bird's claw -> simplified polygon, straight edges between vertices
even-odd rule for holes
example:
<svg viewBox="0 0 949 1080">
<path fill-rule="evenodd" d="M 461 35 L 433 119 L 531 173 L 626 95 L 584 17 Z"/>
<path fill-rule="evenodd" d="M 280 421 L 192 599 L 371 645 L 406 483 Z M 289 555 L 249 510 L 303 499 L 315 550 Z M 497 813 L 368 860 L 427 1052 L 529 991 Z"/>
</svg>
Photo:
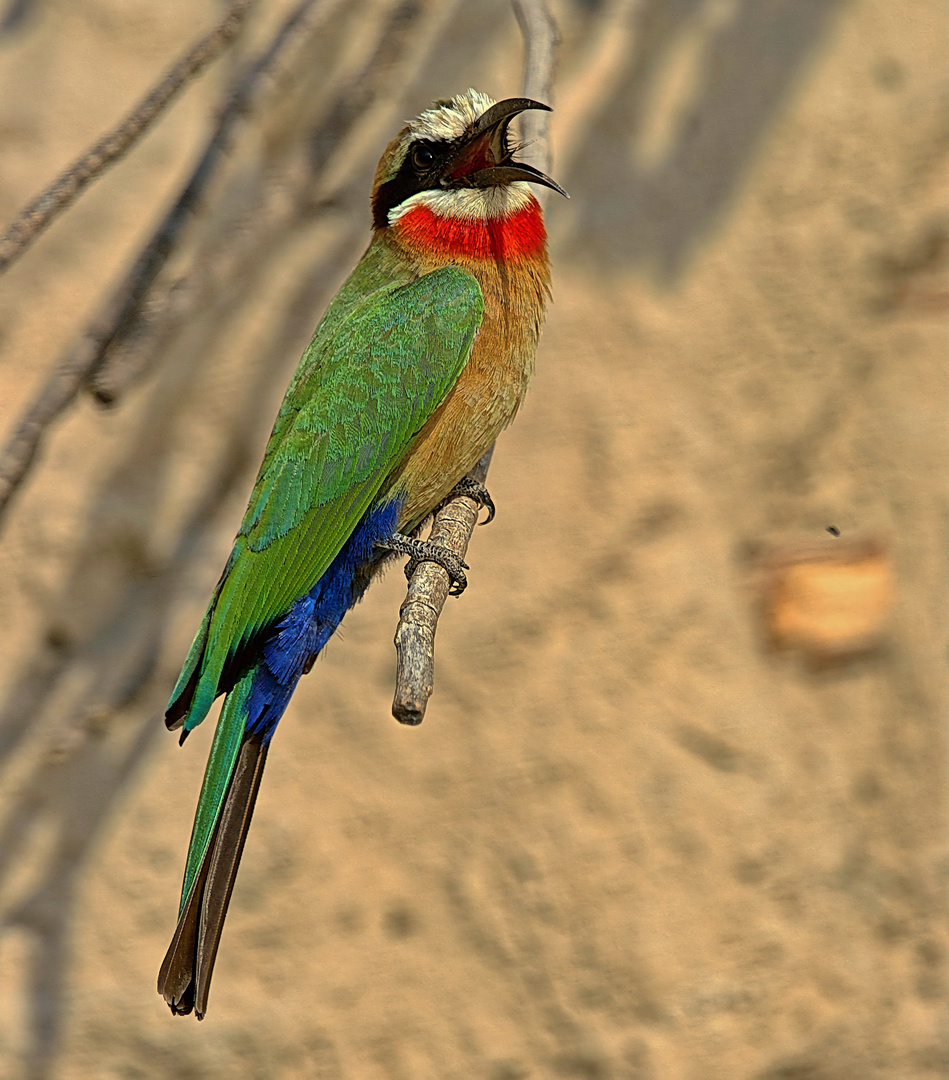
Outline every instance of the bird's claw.
<svg viewBox="0 0 949 1080">
<path fill-rule="evenodd" d="M 485 525 L 492 521 L 496 512 L 496 507 L 485 485 L 469 476 L 466 476 L 455 485 L 446 498 L 445 503 L 458 496 L 463 496 L 471 499 L 487 510 L 488 514 L 484 521 L 479 523 Z"/>
<path fill-rule="evenodd" d="M 428 545 L 426 541 L 426 546 L 430 548 L 426 553 L 410 559 L 404 569 L 406 579 L 411 580 L 416 568 L 420 562 L 429 561 L 435 562 L 445 570 L 450 579 L 449 596 L 459 596 L 467 587 L 467 579 L 464 571 L 469 568 L 467 564 L 446 548 L 436 544 Z"/>
<path fill-rule="evenodd" d="M 449 595 L 460 596 L 467 586 L 467 579 L 464 571 L 470 568 L 459 556 L 442 545 L 395 533 L 391 537 L 375 542 L 378 548 L 409 555 L 410 559 L 404 570 L 407 580 L 410 580 L 420 562 L 431 561 L 442 567 L 446 572 L 450 580 Z"/>
</svg>

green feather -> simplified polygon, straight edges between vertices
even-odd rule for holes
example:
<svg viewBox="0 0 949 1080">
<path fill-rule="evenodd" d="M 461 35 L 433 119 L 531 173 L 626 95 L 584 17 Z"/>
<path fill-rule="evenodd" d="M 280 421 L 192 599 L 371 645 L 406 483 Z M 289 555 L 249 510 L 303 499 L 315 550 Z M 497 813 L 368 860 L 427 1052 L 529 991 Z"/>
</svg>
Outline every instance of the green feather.
<svg viewBox="0 0 949 1080">
<path fill-rule="evenodd" d="M 212 837 L 227 791 L 244 734 L 245 707 L 251 691 L 253 671 L 249 671 L 228 694 L 217 725 L 204 776 L 188 851 L 179 912 L 180 917 Z"/>
<path fill-rule="evenodd" d="M 380 244 L 373 244 L 327 311 L 301 361 L 280 410 L 233 552 L 172 696 L 173 706 L 198 672 L 184 727 L 190 730 L 204 718 L 214 700 L 225 664 L 252 636 L 280 617 L 319 580 L 408 450 L 413 439 L 450 390 L 467 361 L 483 312 L 483 297 L 475 277 L 458 267 L 446 267 L 416 279 Z"/>
</svg>

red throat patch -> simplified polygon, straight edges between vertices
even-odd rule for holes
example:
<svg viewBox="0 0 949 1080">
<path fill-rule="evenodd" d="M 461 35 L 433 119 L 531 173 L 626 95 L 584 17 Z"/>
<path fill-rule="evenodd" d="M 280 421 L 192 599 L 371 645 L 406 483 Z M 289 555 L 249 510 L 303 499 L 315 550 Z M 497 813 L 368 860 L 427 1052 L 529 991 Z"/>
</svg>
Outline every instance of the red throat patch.
<svg viewBox="0 0 949 1080">
<path fill-rule="evenodd" d="M 431 252 L 483 260 L 518 261 L 538 254 L 543 248 L 546 241 L 546 232 L 540 206 L 532 195 L 527 205 L 505 217 L 483 219 L 443 216 L 424 205 L 416 206 L 397 220 L 395 226 L 399 240 Z"/>
</svg>

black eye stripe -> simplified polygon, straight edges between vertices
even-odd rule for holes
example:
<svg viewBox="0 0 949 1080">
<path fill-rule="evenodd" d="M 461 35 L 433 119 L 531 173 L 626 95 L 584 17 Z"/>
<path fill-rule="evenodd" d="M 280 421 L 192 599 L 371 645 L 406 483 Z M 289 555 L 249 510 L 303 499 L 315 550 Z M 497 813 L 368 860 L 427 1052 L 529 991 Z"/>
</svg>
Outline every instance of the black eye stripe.
<svg viewBox="0 0 949 1080">
<path fill-rule="evenodd" d="M 439 176 L 455 147 L 455 143 L 438 143 L 427 140 L 416 140 L 409 147 L 397 174 L 378 189 L 372 203 L 374 228 L 382 228 L 388 225 L 388 214 L 412 195 L 425 190 L 440 190 Z"/>
</svg>

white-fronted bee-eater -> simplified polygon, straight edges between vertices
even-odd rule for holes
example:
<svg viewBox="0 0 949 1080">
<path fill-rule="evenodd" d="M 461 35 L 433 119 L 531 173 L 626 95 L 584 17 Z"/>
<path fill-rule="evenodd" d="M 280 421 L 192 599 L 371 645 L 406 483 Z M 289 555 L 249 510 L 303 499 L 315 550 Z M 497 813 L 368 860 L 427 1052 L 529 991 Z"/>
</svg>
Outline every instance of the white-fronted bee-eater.
<svg viewBox="0 0 949 1080">
<path fill-rule="evenodd" d="M 443 563 L 459 592 L 464 585 L 463 565 L 448 552 L 411 536 L 475 465 L 516 413 L 527 392 L 550 287 L 545 226 L 532 183 L 563 191 L 552 179 L 516 158 L 507 134 L 510 121 L 523 111 L 548 107 L 523 97 L 497 102 L 471 89 L 450 100 L 440 100 L 402 129 L 385 150 L 376 172 L 371 198 L 373 231 L 369 247 L 328 308 L 298 366 L 280 409 L 239 533 L 170 699 L 165 723 L 184 737 L 204 719 L 218 694 L 226 694 L 209 757 L 187 857 L 177 929 L 160 970 L 158 987 L 173 1013 L 204 1015 L 221 933 L 273 732 L 295 688 L 381 565 L 397 551 Z"/>
</svg>

